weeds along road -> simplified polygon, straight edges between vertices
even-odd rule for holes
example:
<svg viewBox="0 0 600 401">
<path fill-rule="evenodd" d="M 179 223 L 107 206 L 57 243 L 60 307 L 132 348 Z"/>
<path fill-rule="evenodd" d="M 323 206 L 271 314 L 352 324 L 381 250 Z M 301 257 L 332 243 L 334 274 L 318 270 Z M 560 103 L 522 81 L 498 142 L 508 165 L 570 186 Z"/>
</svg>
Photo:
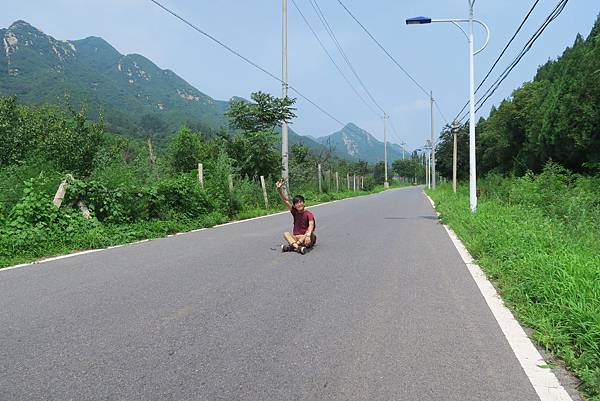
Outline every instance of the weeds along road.
<svg viewBox="0 0 600 401">
<path fill-rule="evenodd" d="M 280 252 L 281 233 L 291 228 L 291 215 L 285 214 L 0 272 L 0 368 L 0 400 L 461 400 L 538 400 L 534 391 L 454 246 L 419 188 L 406 188 L 314 207 L 319 244 L 307 255 Z"/>
</svg>

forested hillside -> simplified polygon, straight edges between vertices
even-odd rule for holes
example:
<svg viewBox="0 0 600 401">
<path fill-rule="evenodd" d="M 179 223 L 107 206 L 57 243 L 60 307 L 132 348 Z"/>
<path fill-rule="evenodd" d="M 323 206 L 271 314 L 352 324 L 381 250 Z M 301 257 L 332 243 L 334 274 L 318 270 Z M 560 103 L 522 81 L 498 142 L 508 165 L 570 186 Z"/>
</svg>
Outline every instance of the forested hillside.
<svg viewBox="0 0 600 401">
<path fill-rule="evenodd" d="M 572 47 L 567 48 L 557 60 L 550 60 L 539 68 L 533 80 L 516 89 L 508 99 L 492 109 L 488 118 L 481 118 L 476 126 L 477 140 L 477 174 L 483 176 L 490 172 L 521 175 L 527 171 L 539 172 L 550 159 L 575 172 L 590 173 L 600 171 L 600 19 L 598 19 L 587 38 L 577 35 Z M 452 134 L 447 131 L 442 134 L 438 152 L 438 172 L 447 177 L 452 177 Z M 459 135 L 459 178 L 468 177 L 468 126 L 462 129 Z"/>
<path fill-rule="evenodd" d="M 207 136 L 216 134 L 222 130 L 229 131 L 229 120 L 225 114 L 229 107 L 229 102 L 242 99 L 234 96 L 230 101 L 216 100 L 191 85 L 171 70 L 163 70 L 146 58 L 138 54 L 123 55 L 102 38 L 94 37 L 70 41 L 60 41 L 42 32 L 24 21 L 17 21 L 6 29 L 0 29 L 0 35 L 4 44 L 4 52 L 0 52 L 0 95 L 17 96 L 18 102 L 36 105 L 51 104 L 64 106 L 68 104 L 78 109 L 85 105 L 88 119 L 95 119 L 102 114 L 105 129 L 110 132 L 133 137 L 145 137 L 151 132 L 157 142 L 161 142 L 171 137 L 184 125 Z M 289 143 L 305 145 L 313 150 L 324 152 L 330 149 L 338 157 L 355 161 L 364 160 L 373 163 L 383 160 L 383 143 L 353 124 L 349 124 L 343 129 L 348 132 L 354 127 L 343 144 L 331 138 L 334 134 L 316 140 L 296 133 L 291 126 L 289 132 Z M 400 157 L 399 145 L 388 147 L 390 161 Z"/>
</svg>

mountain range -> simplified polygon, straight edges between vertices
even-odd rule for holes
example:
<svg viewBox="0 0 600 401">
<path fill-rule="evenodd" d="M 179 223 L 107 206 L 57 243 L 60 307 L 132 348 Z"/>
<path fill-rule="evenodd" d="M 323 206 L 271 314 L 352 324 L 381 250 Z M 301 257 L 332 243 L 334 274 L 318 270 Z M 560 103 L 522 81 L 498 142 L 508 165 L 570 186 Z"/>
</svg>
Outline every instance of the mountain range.
<svg viewBox="0 0 600 401">
<path fill-rule="evenodd" d="M 0 95 L 17 95 L 19 102 L 30 104 L 55 104 L 66 96 L 70 105 L 77 106 L 86 103 L 90 118 L 102 114 L 108 131 L 126 135 L 142 131 L 144 118 L 161 122 L 166 136 L 185 124 L 204 130 L 215 130 L 229 123 L 224 113 L 228 108 L 229 102 L 214 99 L 191 85 L 171 70 L 163 70 L 142 55 L 134 54 L 123 55 L 102 38 L 92 36 L 81 40 L 60 41 L 44 33 L 24 21 L 17 21 L 6 29 L 0 29 L 0 36 L 3 42 L 3 50 L 0 54 Z M 290 129 L 289 144 L 301 143 L 313 149 L 331 148 L 336 156 L 351 160 L 365 160 L 372 163 L 383 159 L 383 143 L 355 124 L 349 123 L 339 131 L 323 137 L 303 136 Z M 402 150 L 399 145 L 388 144 L 388 162 L 402 157 Z"/>
</svg>

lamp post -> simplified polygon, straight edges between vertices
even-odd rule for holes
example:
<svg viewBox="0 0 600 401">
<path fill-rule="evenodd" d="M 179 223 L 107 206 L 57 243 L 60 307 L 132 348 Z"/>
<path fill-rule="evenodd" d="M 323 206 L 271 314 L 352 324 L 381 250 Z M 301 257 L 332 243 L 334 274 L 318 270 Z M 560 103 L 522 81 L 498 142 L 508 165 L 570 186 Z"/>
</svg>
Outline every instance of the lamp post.
<svg viewBox="0 0 600 401">
<path fill-rule="evenodd" d="M 489 40 L 490 34 L 488 26 L 484 23 L 473 18 L 473 5 L 475 0 L 469 0 L 469 19 L 433 19 L 426 17 L 416 17 L 405 20 L 407 24 L 427 24 L 435 22 L 447 22 L 451 23 L 460 29 L 467 39 L 469 47 L 469 112 L 470 116 L 469 125 L 469 172 L 470 178 L 469 182 L 470 204 L 471 211 L 475 212 L 477 207 L 476 184 L 476 165 L 475 142 L 475 128 L 474 75 L 474 56 L 480 52 L 486 47 Z M 477 23 L 485 28 L 487 36 L 484 45 L 476 51 L 474 51 L 473 42 L 473 23 Z M 467 22 L 469 26 L 469 34 L 458 24 Z"/>
<path fill-rule="evenodd" d="M 435 148 L 436 144 L 434 130 L 434 111 L 433 113 L 434 101 L 433 94 L 434 93 L 430 92 L 430 101 L 431 133 L 431 144 L 430 161 L 431 159 L 430 168 L 431 176 L 430 180 L 430 184 L 431 188 L 436 189 L 435 170 Z"/>
<path fill-rule="evenodd" d="M 388 176 L 387 163 L 387 136 L 386 121 L 389 117 L 384 112 L 383 122 L 384 120 L 384 187 L 385 189 L 389 188 Z"/>
<path fill-rule="evenodd" d="M 418 151 L 422 150 L 424 153 L 424 161 L 423 159 L 425 170 L 425 184 L 429 190 L 432 188 L 431 165 L 432 161 L 431 154 L 432 148 L 431 141 L 427 139 L 425 145 L 421 149 L 417 149 Z"/>
</svg>

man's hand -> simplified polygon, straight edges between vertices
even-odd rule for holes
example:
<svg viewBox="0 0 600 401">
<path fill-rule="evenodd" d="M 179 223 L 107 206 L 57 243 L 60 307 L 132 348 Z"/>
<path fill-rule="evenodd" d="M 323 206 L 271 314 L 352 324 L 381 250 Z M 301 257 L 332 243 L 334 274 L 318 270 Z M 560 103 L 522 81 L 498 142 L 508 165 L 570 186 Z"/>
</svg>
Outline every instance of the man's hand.
<svg viewBox="0 0 600 401">
<path fill-rule="evenodd" d="M 289 201 L 283 190 L 284 183 L 282 180 L 278 180 L 275 184 L 278 194 L 281 199 L 287 207 L 290 211 L 291 210 L 293 206 Z"/>
<path fill-rule="evenodd" d="M 305 246 L 310 246 L 311 244 L 311 236 L 305 236 L 304 241 Z"/>
</svg>

